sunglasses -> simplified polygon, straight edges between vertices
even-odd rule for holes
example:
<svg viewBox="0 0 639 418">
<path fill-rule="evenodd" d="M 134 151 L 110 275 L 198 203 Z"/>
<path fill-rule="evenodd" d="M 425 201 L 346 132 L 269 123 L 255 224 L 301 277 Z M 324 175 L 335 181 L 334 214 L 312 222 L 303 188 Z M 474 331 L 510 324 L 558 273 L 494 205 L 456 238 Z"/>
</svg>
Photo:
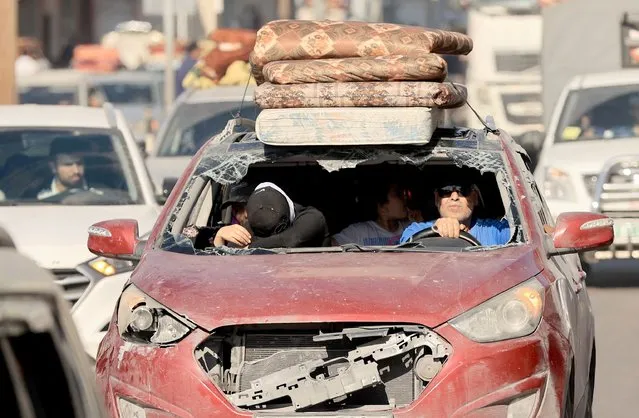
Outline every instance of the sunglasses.
<svg viewBox="0 0 639 418">
<path fill-rule="evenodd" d="M 441 198 L 446 198 L 451 196 L 453 192 L 457 192 L 460 195 L 464 197 L 468 197 L 474 189 L 471 185 L 450 185 L 444 186 L 436 189 L 437 194 Z"/>
</svg>

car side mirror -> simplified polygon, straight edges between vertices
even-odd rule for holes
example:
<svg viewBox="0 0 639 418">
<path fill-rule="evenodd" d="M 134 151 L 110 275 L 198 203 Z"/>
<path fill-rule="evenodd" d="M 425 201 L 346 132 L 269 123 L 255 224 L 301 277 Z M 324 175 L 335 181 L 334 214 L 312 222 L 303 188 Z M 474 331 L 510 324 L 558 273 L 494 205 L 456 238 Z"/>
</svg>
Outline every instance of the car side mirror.
<svg viewBox="0 0 639 418">
<path fill-rule="evenodd" d="M 90 252 L 99 256 L 111 258 L 135 261 L 139 260 L 146 241 L 140 240 L 137 220 L 131 219 L 115 219 L 96 223 L 89 227 L 87 246 Z"/>
<path fill-rule="evenodd" d="M 555 249 L 555 254 L 561 254 L 574 253 L 597 249 L 611 245 L 614 239 L 614 221 L 610 218 L 604 215 L 588 212 L 568 212 L 566 213 L 561 213 L 557 218 L 555 227 L 552 233 L 552 237 Z"/>
</svg>

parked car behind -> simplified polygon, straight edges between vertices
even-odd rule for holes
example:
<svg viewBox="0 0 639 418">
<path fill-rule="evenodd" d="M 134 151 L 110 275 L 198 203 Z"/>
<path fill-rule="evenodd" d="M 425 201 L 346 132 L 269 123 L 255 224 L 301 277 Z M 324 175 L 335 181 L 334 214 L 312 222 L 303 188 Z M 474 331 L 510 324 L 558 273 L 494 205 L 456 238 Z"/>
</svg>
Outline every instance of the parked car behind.
<svg viewBox="0 0 639 418">
<path fill-rule="evenodd" d="M 639 257 L 633 249 L 639 241 L 639 208 L 636 197 L 636 161 L 628 160 L 627 156 L 639 154 L 639 70 L 628 69 L 620 71 L 586 74 L 575 77 L 564 89 L 555 107 L 536 170 L 535 176 L 554 216 L 567 211 L 594 211 L 603 213 L 615 219 L 615 241 L 610 249 L 584 254 L 584 264 L 591 264 L 601 259 Z"/>
<path fill-rule="evenodd" d="M 180 176 L 193 156 L 205 142 L 224 129 L 228 120 L 241 111 L 242 116 L 253 119 L 257 117 L 260 110 L 253 101 L 253 92 L 254 86 L 243 87 L 229 86 L 219 86 L 213 89 L 201 90 L 187 90 L 179 96 L 160 128 L 152 150 L 146 161 L 148 167 L 156 187 L 162 191 L 165 178 L 171 184 Z"/>
<path fill-rule="evenodd" d="M 96 223 L 89 232 L 88 246 L 96 255 L 141 260 L 123 292 L 99 352 L 96 367 L 98 383 L 113 418 L 131 405 L 150 415 L 243 417 L 302 416 L 312 413 L 405 417 L 440 416 L 591 416 L 595 370 L 594 318 L 577 253 L 611 243 L 614 234 L 608 217 L 588 212 L 564 213 L 554 221 L 530 171 L 528 157 L 505 131 L 497 135 L 474 129 L 437 129 L 428 144 L 395 146 L 383 143 L 364 147 L 348 145 L 349 135 L 339 133 L 340 145 L 295 146 L 312 138 L 315 145 L 322 139 L 315 128 L 285 136 L 288 146 L 265 146 L 246 123 L 247 132 L 235 132 L 232 125 L 202 146 L 180 177 L 148 239 L 138 238 L 136 221 L 119 219 Z M 272 181 L 286 191 L 294 202 L 321 210 L 333 235 L 354 222 L 365 221 L 371 208 L 364 205 L 371 197 L 359 187 L 369 178 L 393 178 L 425 197 L 421 211 L 426 220 L 436 216 L 432 198 L 435 181 L 462 173 L 480 189 L 483 202 L 478 216 L 507 220 L 511 237 L 504 245 L 484 246 L 465 233 L 458 239 L 443 238 L 431 230 L 402 245 L 354 245 L 290 248 L 247 248 L 215 247 L 192 236 L 193 229 L 204 230 L 229 221 L 231 208 L 221 209 L 232 184 Z"/>
<path fill-rule="evenodd" d="M 111 276 L 132 270 L 133 262 L 101 257 L 97 258 L 87 250 L 85 240 L 87 228 L 98 220 L 113 216 L 130 218 L 139 222 L 142 233 L 148 232 L 155 221 L 160 209 L 140 152 L 136 146 L 131 132 L 121 112 L 110 105 L 100 108 L 72 106 L 18 105 L 0 107 L 0 224 L 7 228 L 19 251 L 35 260 L 40 267 L 50 271 L 61 288 L 67 301 L 77 309 L 89 294 L 106 286 L 115 286 L 118 293 L 124 284 L 109 280 Z M 97 340 L 92 345 L 87 342 L 95 339 L 95 333 L 103 330 L 111 317 L 92 315 L 82 318 L 84 325 L 78 328 L 90 356 L 96 357 Z M 81 175 L 76 161 L 59 161 L 54 165 L 50 153 L 53 143 L 65 145 L 68 151 L 82 156 Z M 60 192 L 54 178 L 54 172 L 60 174 L 63 169 L 69 175 L 78 176 L 77 185 Z M 100 298 L 96 293 L 90 303 L 113 305 L 116 300 Z"/>
<path fill-rule="evenodd" d="M 71 418 L 106 417 L 105 408 L 95 388 L 95 380 L 61 291 L 53 282 L 55 277 L 47 270 L 39 268 L 35 262 L 12 248 L 5 239 L 0 244 L 0 330 L 0 398 L 2 404 L 2 415 L 9 417 L 37 417 L 62 416 Z M 0 237 L 8 236 L 0 227 Z"/>
</svg>

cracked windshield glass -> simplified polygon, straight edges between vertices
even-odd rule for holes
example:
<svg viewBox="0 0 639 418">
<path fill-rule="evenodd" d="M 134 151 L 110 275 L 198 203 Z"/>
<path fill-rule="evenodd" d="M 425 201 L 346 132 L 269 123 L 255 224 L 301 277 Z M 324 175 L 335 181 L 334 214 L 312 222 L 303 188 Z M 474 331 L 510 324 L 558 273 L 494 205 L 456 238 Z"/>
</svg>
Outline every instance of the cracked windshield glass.
<svg viewBox="0 0 639 418">
<path fill-rule="evenodd" d="M 312 248 L 319 252 L 325 251 L 321 247 L 344 247 L 354 251 L 434 250 L 445 251 L 447 247 L 436 240 L 411 242 L 413 233 L 426 229 L 420 226 L 446 212 L 463 212 L 472 217 L 501 220 L 500 238 L 486 238 L 482 248 L 521 242 L 518 213 L 500 153 L 496 151 L 469 151 L 451 148 L 441 147 L 424 151 L 403 152 L 381 148 L 361 149 L 335 149 L 325 152 L 266 151 L 255 143 L 251 150 L 225 152 L 214 147 L 203 155 L 187 188 L 189 195 L 179 201 L 173 211 L 175 219 L 185 219 L 184 223 L 170 222 L 163 235 L 162 246 L 165 250 L 195 254 L 262 254 L 264 249 L 278 249 L 285 252 L 294 252 Z M 439 185 L 438 175 L 470 189 L 458 192 L 461 200 L 448 203 L 449 193 Z M 270 207 L 273 213 L 263 213 L 263 206 Z"/>
</svg>

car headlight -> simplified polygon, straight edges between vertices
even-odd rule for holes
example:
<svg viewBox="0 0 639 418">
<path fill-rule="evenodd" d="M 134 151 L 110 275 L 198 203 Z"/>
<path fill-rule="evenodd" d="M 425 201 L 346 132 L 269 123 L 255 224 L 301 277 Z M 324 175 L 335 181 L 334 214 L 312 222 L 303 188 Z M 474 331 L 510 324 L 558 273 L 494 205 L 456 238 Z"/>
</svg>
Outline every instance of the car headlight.
<svg viewBox="0 0 639 418">
<path fill-rule="evenodd" d="M 144 344 L 168 344 L 177 342 L 186 336 L 196 326 L 170 310 L 145 294 L 134 285 L 129 285 L 122 293 L 118 307 L 117 325 L 121 337 L 126 341 Z"/>
<path fill-rule="evenodd" d="M 570 176 L 566 171 L 553 167 L 546 168 L 543 186 L 543 192 L 546 199 L 553 199 L 571 201 L 576 200 L 574 189 Z"/>
<path fill-rule="evenodd" d="M 103 276 L 111 276 L 117 274 L 126 272 L 134 269 L 134 264 L 132 261 L 115 259 L 111 258 L 102 257 L 98 257 L 87 262 L 86 265 L 94 271 L 99 273 Z"/>
<path fill-rule="evenodd" d="M 449 322 L 452 326 L 471 340 L 479 342 L 493 342 L 525 336 L 534 332 L 541 320 L 544 302 L 544 287 L 535 279 L 531 279 L 507 291 L 492 298 L 478 306 L 460 315 Z"/>
</svg>

